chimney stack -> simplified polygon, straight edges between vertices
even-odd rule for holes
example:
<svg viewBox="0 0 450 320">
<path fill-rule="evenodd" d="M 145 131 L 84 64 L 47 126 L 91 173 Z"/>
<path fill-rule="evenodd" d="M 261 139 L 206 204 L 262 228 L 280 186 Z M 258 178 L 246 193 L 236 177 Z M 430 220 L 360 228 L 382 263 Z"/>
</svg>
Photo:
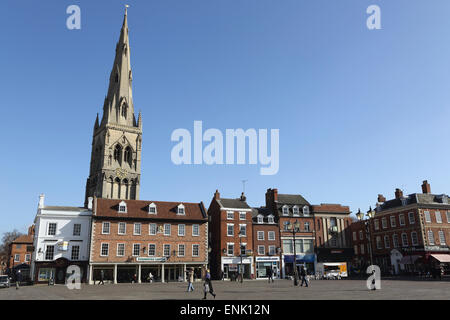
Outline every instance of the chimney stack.
<svg viewBox="0 0 450 320">
<path fill-rule="evenodd" d="M 87 208 L 90 210 L 92 210 L 93 197 L 88 197 L 88 204 Z"/>
<path fill-rule="evenodd" d="M 385 202 L 386 202 L 386 198 L 381 194 L 378 194 L 378 202 L 382 203 Z"/>
<path fill-rule="evenodd" d="M 41 209 L 44 208 L 44 204 L 45 194 L 40 194 L 39 199 L 38 209 L 39 208 Z"/>
<path fill-rule="evenodd" d="M 245 198 L 244 192 L 242 192 L 240 198 L 241 201 L 246 201 L 246 196 Z"/>
<path fill-rule="evenodd" d="M 219 194 L 218 190 L 217 188 L 214 194 L 214 199 L 216 199 L 216 200 L 220 199 L 220 192 Z"/>
<path fill-rule="evenodd" d="M 431 193 L 431 189 L 430 184 L 426 181 L 428 180 L 424 180 L 422 186 L 422 192 L 425 194 L 429 194 Z"/>
<path fill-rule="evenodd" d="M 397 199 L 401 199 L 399 198 L 403 197 L 403 193 L 401 189 L 397 188 L 396 187 L 395 194 L 395 198 Z"/>
</svg>

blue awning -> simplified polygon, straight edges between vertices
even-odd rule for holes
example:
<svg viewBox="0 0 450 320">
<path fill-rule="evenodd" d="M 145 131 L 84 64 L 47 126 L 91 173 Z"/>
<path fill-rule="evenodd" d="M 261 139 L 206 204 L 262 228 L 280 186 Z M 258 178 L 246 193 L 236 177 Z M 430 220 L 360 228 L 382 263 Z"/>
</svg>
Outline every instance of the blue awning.
<svg viewBox="0 0 450 320">
<path fill-rule="evenodd" d="M 296 255 L 296 263 L 311 263 L 315 261 L 315 255 L 313 254 L 305 254 L 303 255 Z M 287 263 L 293 263 L 294 259 L 294 255 L 284 255 L 284 262 Z"/>
</svg>

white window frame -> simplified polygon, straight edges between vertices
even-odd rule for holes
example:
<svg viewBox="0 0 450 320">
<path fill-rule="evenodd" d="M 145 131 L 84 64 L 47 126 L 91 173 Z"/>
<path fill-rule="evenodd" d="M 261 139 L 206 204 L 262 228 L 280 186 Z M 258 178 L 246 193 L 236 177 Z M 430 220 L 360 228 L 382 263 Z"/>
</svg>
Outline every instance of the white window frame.
<svg viewBox="0 0 450 320">
<path fill-rule="evenodd" d="M 260 241 L 264 241 L 264 231 L 257 231 L 257 240 Z"/>
<path fill-rule="evenodd" d="M 296 205 L 292 207 L 293 216 L 297 217 L 301 215 L 300 214 L 299 207 Z"/>
<path fill-rule="evenodd" d="M 243 211 L 239 212 L 239 219 L 242 220 L 246 220 L 246 212 L 241 212 Z"/>
<path fill-rule="evenodd" d="M 304 206 L 303 209 L 303 215 L 305 216 L 309 216 L 309 207 L 308 206 Z"/>
<path fill-rule="evenodd" d="M 358 255 L 358 246 L 356 245 L 354 245 L 354 254 L 357 255 Z"/>
<path fill-rule="evenodd" d="M 247 235 L 247 224 L 239 224 L 239 237 L 246 237 Z M 244 227 L 245 234 L 242 234 L 242 227 Z"/>
<path fill-rule="evenodd" d="M 409 246 L 409 242 L 408 240 L 407 233 L 402 233 L 401 236 L 402 243 L 402 247 L 406 247 Z"/>
<path fill-rule="evenodd" d="M 446 243 L 445 232 L 442 230 L 438 231 L 438 233 L 439 241 L 441 246 L 446 245 Z"/>
<path fill-rule="evenodd" d="M 198 244 L 192 244 L 192 257 L 199 257 L 200 251 L 200 245 Z M 197 247 L 197 253 L 196 255 L 194 254 L 195 252 L 194 248 Z"/>
<path fill-rule="evenodd" d="M 142 223 L 134 223 L 133 230 L 133 235 L 141 235 L 142 233 Z M 139 230 L 138 231 L 140 232 L 137 232 L 137 226 Z"/>
<path fill-rule="evenodd" d="M 110 234 L 111 227 L 111 223 L 106 221 L 107 222 L 103 221 L 105 222 L 102 222 L 102 234 L 106 234 L 106 235 Z M 106 233 L 105 231 L 105 226 L 108 226 L 107 230 L 108 229 Z"/>
<path fill-rule="evenodd" d="M 384 244 L 385 248 L 390 248 L 390 240 L 388 235 L 385 235 L 384 238 Z"/>
<path fill-rule="evenodd" d="M 76 261 L 80 260 L 81 246 L 79 245 L 72 245 L 71 247 L 71 251 L 70 256 L 72 261 Z M 74 250 L 76 248 L 78 248 L 78 254 L 76 259 L 73 258 Z"/>
<path fill-rule="evenodd" d="M 118 225 L 118 235 L 126 235 L 126 222 L 119 222 Z M 122 233 L 121 230 L 121 226 L 124 226 L 124 230 Z"/>
<path fill-rule="evenodd" d="M 265 246 L 263 245 L 258 245 L 258 255 L 265 255 Z M 262 251 L 261 249 L 262 247 Z"/>
<path fill-rule="evenodd" d="M 268 254 L 271 255 L 275 255 L 276 253 L 276 246 L 274 245 L 269 245 L 268 248 Z"/>
<path fill-rule="evenodd" d="M 109 256 L 109 243 L 101 243 L 100 248 L 100 256 L 105 257 Z M 106 248 L 107 254 L 103 254 L 103 248 L 106 244 Z"/>
<path fill-rule="evenodd" d="M 127 206 L 126 202 L 122 201 L 121 201 L 118 206 L 118 212 L 121 213 L 127 213 Z"/>
<path fill-rule="evenodd" d="M 148 213 L 154 215 L 158 214 L 157 213 L 157 207 L 155 203 L 151 203 L 150 205 L 149 203 L 148 209 Z M 153 208 L 154 210 L 154 212 L 150 212 L 152 211 Z"/>
<path fill-rule="evenodd" d="M 405 218 L 404 214 L 400 214 L 399 217 L 399 225 L 401 226 L 405 226 L 406 224 Z"/>
<path fill-rule="evenodd" d="M 383 246 L 383 243 L 381 237 L 382 236 L 377 236 L 376 239 L 376 245 L 377 249 L 383 249 L 382 244 Z"/>
<path fill-rule="evenodd" d="M 393 247 L 395 248 L 399 248 L 400 246 L 399 237 L 398 239 L 398 234 L 393 234 Z"/>
<path fill-rule="evenodd" d="M 275 223 L 274 220 L 274 216 L 273 215 L 269 215 L 268 218 L 268 223 L 272 223 L 271 224 Z"/>
<path fill-rule="evenodd" d="M 132 250 L 132 256 L 135 257 L 139 257 L 141 253 L 141 244 L 139 243 L 133 243 Z M 138 253 L 136 256 L 135 251 L 136 246 L 138 246 L 139 250 L 138 248 Z"/>
<path fill-rule="evenodd" d="M 282 215 L 285 216 L 289 216 L 289 207 L 287 205 L 283 205 L 282 208 Z"/>
<path fill-rule="evenodd" d="M 274 241 L 276 240 L 276 236 L 275 231 L 268 231 L 268 241 Z"/>
<path fill-rule="evenodd" d="M 359 233 L 359 238 L 360 240 L 364 240 L 364 234 L 362 230 L 360 230 Z"/>
<path fill-rule="evenodd" d="M 264 223 L 263 218 L 263 216 L 262 215 L 258 215 L 257 218 L 257 223 L 260 224 Z"/>
<path fill-rule="evenodd" d="M 186 215 L 185 208 L 186 207 L 182 204 L 179 204 L 177 207 L 177 215 Z"/>
<path fill-rule="evenodd" d="M 440 211 L 435 211 L 435 215 L 436 223 L 437 223 L 441 224 L 442 222 L 442 217 Z"/>
<path fill-rule="evenodd" d="M 125 256 L 125 243 L 117 243 L 116 251 L 116 255 L 117 257 L 121 257 Z M 119 254 L 120 250 L 119 252 L 119 246 L 123 246 L 123 254 Z"/>
<path fill-rule="evenodd" d="M 396 226 L 396 221 L 395 216 L 390 216 L 390 222 L 391 228 L 395 228 Z"/>
<path fill-rule="evenodd" d="M 374 230 L 379 230 L 379 221 L 380 220 L 376 219 L 374 221 Z"/>
<path fill-rule="evenodd" d="M 14 257 L 14 262 L 20 262 L 20 254 L 15 254 Z"/>
<path fill-rule="evenodd" d="M 426 210 L 428 211 L 424 211 L 425 221 L 425 222 L 430 223 L 432 222 L 431 215 L 430 211 Z"/>
<path fill-rule="evenodd" d="M 148 244 L 147 255 L 150 256 L 156 256 L 156 244 L 154 243 L 150 243 Z M 154 250 L 153 254 L 150 254 L 150 249 L 153 245 L 154 249 Z"/>
<path fill-rule="evenodd" d="M 186 225 L 184 224 L 178 224 L 178 236 L 182 236 L 184 237 L 186 233 L 185 230 L 186 232 Z"/>
<path fill-rule="evenodd" d="M 196 237 L 200 235 L 200 225 L 198 224 L 193 224 L 192 227 L 192 236 L 195 236 Z M 195 231 L 196 228 L 197 230 L 197 232 L 193 232 Z"/>
<path fill-rule="evenodd" d="M 163 244 L 163 256 L 166 257 L 170 257 L 171 255 L 171 244 Z M 167 255 L 165 254 L 166 248 L 167 246 L 169 249 L 169 254 Z"/>
<path fill-rule="evenodd" d="M 186 253 L 186 248 L 185 244 L 178 244 L 178 248 L 177 255 L 179 257 L 184 257 Z M 180 248 L 183 248 L 183 252 L 181 255 L 181 252 Z"/>
<path fill-rule="evenodd" d="M 31 254 L 25 254 L 25 262 L 30 262 L 31 260 Z"/>
<path fill-rule="evenodd" d="M 81 223 L 75 223 L 73 226 L 73 236 L 81 236 L 81 233 L 82 227 Z M 76 228 L 78 225 L 79 227 L 79 228 L 77 231 Z M 78 231 L 77 233 L 75 232 Z"/>
<path fill-rule="evenodd" d="M 156 235 L 158 231 L 158 228 L 156 223 L 150 223 L 149 226 L 149 235 Z M 152 226 L 154 226 L 154 233 L 150 232 L 152 231 Z"/>
<path fill-rule="evenodd" d="M 308 222 L 304 222 L 304 231 L 310 232 L 311 231 L 310 227 L 310 223 Z"/>
<path fill-rule="evenodd" d="M 229 256 L 234 256 L 234 250 L 235 244 L 233 243 L 227 243 L 227 248 L 226 255 Z M 230 248 L 232 248 L 232 254 L 228 253 L 230 252 Z"/>
<path fill-rule="evenodd" d="M 388 218 L 384 217 L 381 219 L 382 223 L 382 227 L 383 229 L 387 229 L 387 219 Z"/>
<path fill-rule="evenodd" d="M 53 236 L 57 235 L 57 229 L 58 231 L 57 226 L 58 226 L 57 222 L 49 222 L 47 228 L 47 236 Z M 55 225 L 55 227 L 54 234 L 50 234 L 50 225 Z"/>
<path fill-rule="evenodd" d="M 446 214 L 447 219 L 447 223 L 450 223 L 450 211 L 447 211 Z"/>
<path fill-rule="evenodd" d="M 409 212 L 408 213 L 408 218 L 409 224 L 415 224 L 415 216 L 413 211 Z"/>
<path fill-rule="evenodd" d="M 361 255 L 364 255 L 365 253 L 365 248 L 364 244 L 360 244 L 360 251 Z"/>
<path fill-rule="evenodd" d="M 227 236 L 230 237 L 234 237 L 234 224 L 231 224 L 227 223 Z M 230 228 L 229 230 L 230 225 L 232 227 L 232 231 L 230 234 Z"/>
<path fill-rule="evenodd" d="M 164 224 L 164 231 L 163 229 L 164 233 L 163 232 L 164 236 L 171 236 L 171 224 L 166 224 L 168 223 Z M 168 233 L 166 232 L 168 229 Z"/>
<path fill-rule="evenodd" d="M 431 245 L 435 245 L 436 242 L 435 241 L 434 232 L 432 230 L 428 230 L 427 233 L 428 244 Z"/>
<path fill-rule="evenodd" d="M 234 220 L 234 212 L 232 211 L 227 211 L 227 220 Z"/>
</svg>

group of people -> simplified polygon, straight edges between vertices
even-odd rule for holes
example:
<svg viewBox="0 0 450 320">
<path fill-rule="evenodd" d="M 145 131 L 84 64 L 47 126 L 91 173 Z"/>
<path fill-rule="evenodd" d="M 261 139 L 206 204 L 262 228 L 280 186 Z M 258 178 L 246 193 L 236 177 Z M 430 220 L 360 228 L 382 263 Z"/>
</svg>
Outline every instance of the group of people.
<svg viewBox="0 0 450 320">
<path fill-rule="evenodd" d="M 205 268 L 204 270 L 205 274 L 203 285 L 204 296 L 203 299 L 207 299 L 207 294 L 210 293 L 214 298 L 216 297 L 216 293 L 215 293 L 212 285 L 211 278 L 210 270 Z M 187 272 L 188 287 L 187 292 L 190 292 L 194 291 L 194 285 L 193 287 L 194 277 L 194 269 L 191 267 Z"/>
</svg>

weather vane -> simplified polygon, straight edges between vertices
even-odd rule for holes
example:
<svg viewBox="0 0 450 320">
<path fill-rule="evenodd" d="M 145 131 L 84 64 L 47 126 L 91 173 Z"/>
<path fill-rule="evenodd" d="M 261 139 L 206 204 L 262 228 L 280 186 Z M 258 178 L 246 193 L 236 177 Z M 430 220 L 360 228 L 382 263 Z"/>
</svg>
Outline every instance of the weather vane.
<svg viewBox="0 0 450 320">
<path fill-rule="evenodd" d="M 125 14 L 127 14 L 127 8 L 130 6 L 127 4 L 125 4 Z"/>
</svg>

